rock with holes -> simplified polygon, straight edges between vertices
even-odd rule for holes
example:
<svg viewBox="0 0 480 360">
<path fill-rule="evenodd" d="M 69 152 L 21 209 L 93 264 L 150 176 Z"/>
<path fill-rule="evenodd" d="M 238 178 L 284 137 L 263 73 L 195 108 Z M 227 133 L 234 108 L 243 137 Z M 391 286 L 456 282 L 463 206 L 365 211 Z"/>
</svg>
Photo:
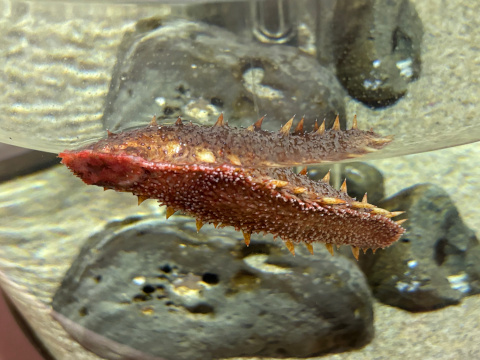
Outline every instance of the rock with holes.
<svg viewBox="0 0 480 360">
<path fill-rule="evenodd" d="M 405 95 L 409 83 L 419 77 L 421 65 L 421 42 L 423 34 L 422 23 L 413 5 L 409 0 L 394 0 L 388 1 L 366 0 L 339 0 L 336 5 L 334 17 L 333 34 L 333 39 L 337 76 L 352 97 L 372 107 L 380 107 L 390 105 Z"/>
<path fill-rule="evenodd" d="M 293 47 L 282 45 L 270 47 L 239 37 L 228 31 L 219 27 L 202 23 L 179 20 L 161 24 L 150 19 L 138 23 L 135 31 L 126 35 L 121 46 L 106 103 L 103 120 L 106 128 L 113 131 L 144 124 L 156 113 L 158 120 L 175 119 L 178 115 L 205 124 L 223 112 L 226 118 L 235 126 L 248 126 L 258 119 L 259 115 L 268 114 L 263 127 L 268 130 L 278 130 L 285 121 L 286 117 L 294 114 L 305 115 L 307 130 L 312 130 L 316 117 L 321 121 L 326 118 L 327 129 L 332 126 L 336 114 L 340 114 L 341 126 L 345 130 L 344 91 L 332 71 L 318 64 L 316 60 Z"/>
<path fill-rule="evenodd" d="M 422 311 L 431 310 L 458 303 L 465 296 L 480 293 L 480 245 L 473 231 L 465 226 L 454 204 L 446 192 L 439 187 L 429 184 L 422 184 L 406 189 L 380 205 L 390 210 L 398 208 L 406 211 L 408 218 L 404 225 L 407 231 L 399 242 L 391 247 L 360 259 L 366 273 L 374 294 L 382 302 L 411 311 Z"/>
<path fill-rule="evenodd" d="M 294 258 L 280 241 L 275 242 L 267 237 L 253 237 L 249 247 L 245 246 L 241 233 L 226 229 L 216 229 L 206 224 L 198 235 L 193 220 L 175 215 L 166 224 L 163 220 L 136 219 L 112 224 L 88 241 L 66 276 L 53 301 L 53 309 L 59 314 L 58 319 L 68 319 L 89 330 L 71 331 L 71 335 L 94 352 L 106 358 L 113 358 L 105 348 L 107 341 L 114 341 L 152 356 L 170 360 L 177 359 L 193 360 L 247 356 L 272 357 L 304 357 L 362 347 L 371 339 L 373 334 L 371 296 L 363 275 L 354 263 L 341 256 L 332 257 L 323 246 L 315 249 L 315 255 L 310 255 L 305 248 L 298 248 Z"/>
</svg>

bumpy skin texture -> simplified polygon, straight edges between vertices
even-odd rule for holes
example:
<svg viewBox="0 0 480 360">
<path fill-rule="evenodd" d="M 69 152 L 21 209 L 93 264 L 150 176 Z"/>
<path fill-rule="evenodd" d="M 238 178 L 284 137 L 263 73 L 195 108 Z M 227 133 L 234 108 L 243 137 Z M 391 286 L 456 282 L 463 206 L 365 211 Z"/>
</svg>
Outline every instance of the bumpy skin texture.
<svg viewBox="0 0 480 360">
<path fill-rule="evenodd" d="M 353 129 L 345 131 L 327 130 L 321 135 L 314 132 L 302 132 L 285 135 L 279 132 L 272 132 L 261 130 L 249 130 L 230 127 L 225 124 L 220 126 L 206 127 L 182 123 L 169 126 L 160 126 L 156 125 L 112 135 L 87 148 L 95 152 L 116 155 L 122 155 L 126 154 L 140 157 L 153 163 L 160 163 L 182 165 L 209 164 L 213 166 L 226 164 L 252 168 L 265 167 L 283 167 L 331 162 L 354 158 L 383 147 L 391 139 L 383 138 L 371 131 L 364 131 Z"/>
<path fill-rule="evenodd" d="M 196 218 L 198 228 L 204 223 L 223 224 L 243 231 L 248 245 L 251 233 L 266 232 L 281 237 L 293 253 L 293 243 L 305 242 L 311 251 L 310 243 L 319 242 L 335 245 L 351 245 L 358 258 L 358 249 L 383 248 L 398 240 L 405 229 L 390 219 L 395 214 L 349 197 L 345 189 L 335 190 L 325 181 L 313 181 L 303 174 L 295 174 L 288 166 L 346 159 L 384 146 L 392 139 L 383 139 L 376 134 L 355 129 L 345 131 L 330 130 L 305 133 L 299 125 L 293 135 L 288 132 L 291 124 L 278 133 L 271 133 L 252 127 L 245 129 L 230 128 L 220 120 L 213 128 L 181 123 L 179 119 L 175 125 L 159 126 L 154 122 L 146 128 L 115 134 L 83 149 L 61 153 L 62 162 L 86 183 L 139 195 L 139 203 L 148 198 L 158 199 L 161 204 L 169 206 L 170 212 L 181 211 Z"/>
</svg>

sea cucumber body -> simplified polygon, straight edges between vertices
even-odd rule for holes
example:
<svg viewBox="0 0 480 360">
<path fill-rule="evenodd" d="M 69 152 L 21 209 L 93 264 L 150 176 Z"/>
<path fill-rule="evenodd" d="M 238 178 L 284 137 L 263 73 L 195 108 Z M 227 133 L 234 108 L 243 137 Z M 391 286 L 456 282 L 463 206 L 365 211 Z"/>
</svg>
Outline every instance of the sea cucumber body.
<svg viewBox="0 0 480 360">
<path fill-rule="evenodd" d="M 371 131 L 363 131 L 356 129 L 344 130 L 327 130 L 321 135 L 314 132 L 301 132 L 285 135 L 279 132 L 272 132 L 261 130 L 249 130 L 231 127 L 227 125 L 208 127 L 188 123 L 172 125 L 152 125 L 142 128 L 111 135 L 106 139 L 102 140 L 86 148 L 95 152 L 116 155 L 134 155 L 153 162 L 179 165 L 212 164 L 222 165 L 226 164 L 248 168 L 271 167 L 290 167 L 298 165 L 316 164 L 328 162 L 348 160 L 381 148 L 392 140 L 383 138 Z"/>
<path fill-rule="evenodd" d="M 314 133 L 280 136 L 276 133 L 219 127 L 204 127 L 178 124 L 165 126 L 152 125 L 145 128 L 110 136 L 84 149 L 61 153 L 62 162 L 87 183 L 126 192 L 131 192 L 142 200 L 148 198 L 157 199 L 161 204 L 193 216 L 201 223 L 211 223 L 231 226 L 248 234 L 264 232 L 273 234 L 290 243 L 310 243 L 319 242 L 335 245 L 350 245 L 356 248 L 369 249 L 384 248 L 397 240 L 405 230 L 389 218 L 376 211 L 376 207 L 369 204 L 361 204 L 350 197 L 343 191 L 334 189 L 326 181 L 314 181 L 283 166 L 323 159 L 340 160 L 362 152 L 365 147 L 382 147 L 376 143 L 380 136 L 372 132 L 363 132 L 359 130 L 339 131 L 329 130 L 323 137 Z M 317 146 L 311 146 L 317 140 Z"/>
</svg>

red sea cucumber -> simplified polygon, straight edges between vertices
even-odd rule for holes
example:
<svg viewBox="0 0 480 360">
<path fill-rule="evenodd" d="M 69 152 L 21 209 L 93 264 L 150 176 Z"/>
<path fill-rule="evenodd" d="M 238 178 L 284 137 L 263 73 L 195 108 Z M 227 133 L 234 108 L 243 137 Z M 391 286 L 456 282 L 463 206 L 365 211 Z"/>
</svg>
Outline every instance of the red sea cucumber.
<svg viewBox="0 0 480 360">
<path fill-rule="evenodd" d="M 247 129 L 231 128 L 224 122 L 222 114 L 212 128 L 186 123 L 179 118 L 174 125 L 158 125 L 155 120 L 147 127 L 115 134 L 109 133 L 108 138 L 76 151 L 65 151 L 59 155 L 63 163 L 86 183 L 137 195 L 140 203 L 150 197 L 167 206 L 167 218 L 177 210 L 197 218 L 197 230 L 205 223 L 220 224 L 242 230 L 248 246 L 251 233 L 266 232 L 282 238 L 290 251 L 294 254 L 294 244 L 303 242 L 312 253 L 312 242 L 322 242 L 333 255 L 333 245 L 350 245 L 356 258 L 360 250 L 384 248 L 398 240 L 405 230 L 400 225 L 404 220 L 395 222 L 390 219 L 401 212 L 390 212 L 367 203 L 366 195 L 361 202 L 347 196 L 346 182 L 339 191 L 329 185 L 329 172 L 321 182 L 309 179 L 305 170 L 296 175 L 289 167 L 350 159 L 381 148 L 391 141 L 390 137 L 383 138 L 371 131 L 358 130 L 355 117 L 352 130 L 340 131 L 338 117 L 332 129 L 326 131 L 324 124 L 315 127 L 314 132 L 303 132 L 303 118 L 291 134 L 292 118 L 276 133 L 261 130 L 262 118 Z"/>
</svg>

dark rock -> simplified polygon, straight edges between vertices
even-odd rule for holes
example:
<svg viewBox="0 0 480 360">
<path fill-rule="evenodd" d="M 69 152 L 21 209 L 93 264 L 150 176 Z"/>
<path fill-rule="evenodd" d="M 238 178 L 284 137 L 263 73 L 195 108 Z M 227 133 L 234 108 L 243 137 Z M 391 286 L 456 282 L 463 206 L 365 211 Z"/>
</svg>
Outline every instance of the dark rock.
<svg viewBox="0 0 480 360">
<path fill-rule="evenodd" d="M 315 119 L 326 119 L 327 127 L 332 125 L 336 115 L 340 113 L 341 127 L 345 129 L 344 91 L 331 71 L 323 67 L 313 58 L 301 53 L 298 49 L 288 46 L 266 46 L 247 39 L 241 39 L 226 30 L 216 26 L 181 20 L 162 24 L 151 19 L 138 24 L 136 31 L 125 36 L 118 57 L 107 98 L 103 120 L 105 127 L 112 131 L 147 123 L 154 113 L 158 118 L 171 120 L 179 116 L 202 123 L 212 123 L 222 111 L 229 122 L 237 126 L 248 126 L 258 119 L 259 115 L 268 114 L 263 128 L 276 131 L 294 114 L 305 116 L 307 130 L 312 129 Z"/>
<path fill-rule="evenodd" d="M 384 197 L 384 183 L 383 174 L 374 167 L 368 164 L 359 162 L 353 162 L 355 163 L 335 164 L 332 169 L 332 165 L 326 165 L 310 167 L 308 169 L 308 173 L 309 177 L 315 180 L 321 180 L 330 169 L 331 171 L 331 179 L 338 179 L 338 183 L 342 183 L 344 179 L 347 179 L 347 184 L 348 194 L 360 201 L 366 192 L 368 195 L 368 201 L 372 204 L 378 204 Z"/>
<path fill-rule="evenodd" d="M 64 317 L 74 322 L 65 326 L 79 342 L 101 356 L 111 358 L 105 344 L 112 340 L 129 347 L 146 353 L 168 359 L 208 359 L 240 356 L 279 357 L 305 357 L 332 351 L 339 351 L 361 347 L 371 339 L 373 334 L 373 318 L 370 292 L 363 275 L 351 261 L 339 256 L 331 257 L 324 248 L 318 250 L 314 256 L 306 253 L 306 249 L 298 247 L 296 256 L 292 257 L 281 241 L 275 242 L 267 237 L 253 238 L 249 248 L 245 246 L 238 232 L 206 226 L 197 234 L 194 220 L 175 215 L 166 225 L 164 221 L 135 219 L 111 224 L 105 230 L 89 240 L 68 272 L 53 301 L 53 308 L 60 320 Z M 109 340 L 92 342 L 92 331 Z M 72 324 L 86 327 L 83 331 L 72 330 Z"/>
<path fill-rule="evenodd" d="M 407 92 L 408 83 L 417 78 L 420 74 L 421 62 L 421 42 L 423 34 L 423 29 L 421 21 L 413 5 L 407 0 L 378 1 L 374 0 L 338 0 L 336 6 L 333 25 L 337 76 L 351 96 L 372 107 L 381 107 L 389 105 L 395 102 Z"/>
<path fill-rule="evenodd" d="M 424 311 L 436 309 L 457 303 L 465 296 L 480 293 L 480 245 L 472 230 L 465 226 L 455 206 L 446 192 L 439 187 L 429 184 L 423 184 L 408 188 L 379 205 L 390 210 L 405 210 L 408 221 L 403 225 L 407 230 L 406 234 L 394 245 L 373 255 L 369 254 L 360 263 L 363 267 L 375 296 L 382 302 L 411 311 Z"/>
</svg>

